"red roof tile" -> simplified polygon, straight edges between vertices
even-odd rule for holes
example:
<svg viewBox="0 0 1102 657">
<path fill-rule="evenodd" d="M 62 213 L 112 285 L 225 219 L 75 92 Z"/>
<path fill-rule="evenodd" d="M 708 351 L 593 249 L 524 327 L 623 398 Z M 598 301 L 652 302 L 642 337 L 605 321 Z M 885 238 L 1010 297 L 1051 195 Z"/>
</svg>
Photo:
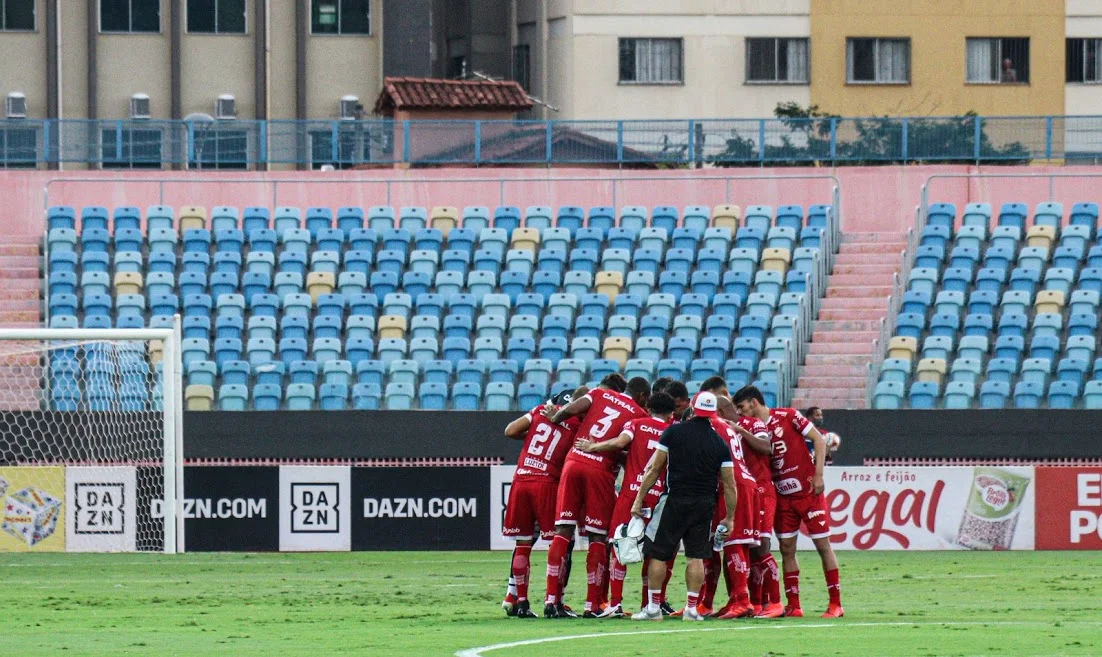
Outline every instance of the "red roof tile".
<svg viewBox="0 0 1102 657">
<path fill-rule="evenodd" d="M 385 114 L 395 109 L 450 109 L 507 110 L 518 111 L 530 109 L 534 104 L 516 81 L 500 81 L 472 80 L 468 81 L 399 77 L 387 77 L 374 109 L 376 114 Z"/>
</svg>

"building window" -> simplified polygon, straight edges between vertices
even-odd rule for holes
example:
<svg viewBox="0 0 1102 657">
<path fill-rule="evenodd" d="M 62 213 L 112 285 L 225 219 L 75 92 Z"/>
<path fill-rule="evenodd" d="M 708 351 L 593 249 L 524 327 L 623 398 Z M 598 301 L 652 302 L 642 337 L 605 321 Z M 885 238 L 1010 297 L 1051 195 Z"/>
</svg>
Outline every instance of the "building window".
<svg viewBox="0 0 1102 657">
<path fill-rule="evenodd" d="M 619 43 L 619 81 L 623 83 L 646 84 L 666 84 L 683 82 L 682 69 L 682 38 L 620 38 Z"/>
<path fill-rule="evenodd" d="M 966 43 L 967 82 L 986 84 L 1012 84 L 1029 82 L 1029 38 L 967 38 Z"/>
<path fill-rule="evenodd" d="M 513 47 L 512 78 L 523 88 L 527 91 L 530 91 L 530 46 L 526 44 L 522 44 Z"/>
<path fill-rule="evenodd" d="M 218 127 L 211 127 L 204 129 L 198 127 L 195 132 L 193 151 L 189 157 L 189 169 L 234 169 L 243 170 L 248 168 L 249 161 L 248 152 L 248 131 L 240 129 L 229 129 Z"/>
<path fill-rule="evenodd" d="M 8 169 L 13 168 L 36 168 L 38 155 L 37 129 L 29 127 L 0 127 L 0 168 Z"/>
<path fill-rule="evenodd" d="M 162 131 L 158 129 L 107 128 L 101 131 L 101 149 L 102 153 L 101 166 L 105 169 L 162 169 Z"/>
<path fill-rule="evenodd" d="M 847 41 L 847 83 L 854 84 L 880 83 L 885 84 L 909 84 L 910 62 L 910 39 L 850 38 Z"/>
<path fill-rule="evenodd" d="M 1102 83 L 1102 38 L 1068 38 L 1066 42 L 1066 83 Z"/>
<path fill-rule="evenodd" d="M 746 42 L 746 81 L 758 83 L 776 83 L 807 84 L 809 80 L 809 40 L 802 38 L 748 38 Z"/>
<path fill-rule="evenodd" d="M 246 34 L 246 5 L 245 0 L 187 0 L 187 32 L 192 33 L 237 34 Z"/>
<path fill-rule="evenodd" d="M 314 130 L 309 132 L 311 163 L 312 169 L 318 169 L 326 165 L 331 165 L 338 169 L 349 169 L 366 163 L 379 162 L 389 162 L 392 158 L 392 134 L 393 126 L 388 123 L 380 122 L 376 125 L 361 123 L 339 126 L 335 135 L 333 130 Z"/>
<path fill-rule="evenodd" d="M 155 33 L 160 31 L 160 0 L 100 0 L 100 28 L 102 32 L 137 33 Z"/>
<path fill-rule="evenodd" d="M 447 79 L 461 80 L 466 78 L 468 74 L 467 65 L 467 57 L 460 55 L 458 56 L 450 57 L 448 61 L 447 72 Z"/>
<path fill-rule="evenodd" d="M 312 34 L 365 35 L 370 34 L 370 0 L 312 0 Z"/>
<path fill-rule="evenodd" d="M 0 0 L 0 30 L 7 31 L 33 31 L 35 27 L 35 0 Z"/>
</svg>

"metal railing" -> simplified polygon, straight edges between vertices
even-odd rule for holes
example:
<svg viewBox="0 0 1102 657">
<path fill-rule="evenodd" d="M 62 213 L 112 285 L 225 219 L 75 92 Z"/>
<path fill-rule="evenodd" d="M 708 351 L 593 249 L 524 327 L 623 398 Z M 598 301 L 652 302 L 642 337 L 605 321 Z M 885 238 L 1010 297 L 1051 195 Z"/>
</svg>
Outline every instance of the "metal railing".
<svg viewBox="0 0 1102 657">
<path fill-rule="evenodd" d="M 248 169 L 264 164 L 344 168 L 375 165 L 535 165 L 608 164 L 622 166 L 739 166 L 890 163 L 895 162 L 1023 163 L 1032 160 L 1068 160 L 1087 163 L 1102 161 L 1102 116 L 968 117 L 635 120 L 575 121 L 488 120 L 412 121 L 377 120 L 225 121 L 26 119 L 0 120 L 0 167 L 33 167 L 73 163 L 111 169 L 182 167 L 197 169 Z"/>
</svg>

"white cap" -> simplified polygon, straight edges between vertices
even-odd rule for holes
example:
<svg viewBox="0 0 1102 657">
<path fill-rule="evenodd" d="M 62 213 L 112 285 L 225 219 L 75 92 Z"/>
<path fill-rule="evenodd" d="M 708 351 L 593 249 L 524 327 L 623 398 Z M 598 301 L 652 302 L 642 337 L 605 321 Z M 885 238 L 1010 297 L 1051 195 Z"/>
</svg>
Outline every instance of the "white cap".
<svg viewBox="0 0 1102 657">
<path fill-rule="evenodd" d="M 698 417 L 715 417 L 717 413 L 717 398 L 713 393 L 707 392 L 700 392 L 695 397 L 693 403 L 694 415 Z"/>
</svg>

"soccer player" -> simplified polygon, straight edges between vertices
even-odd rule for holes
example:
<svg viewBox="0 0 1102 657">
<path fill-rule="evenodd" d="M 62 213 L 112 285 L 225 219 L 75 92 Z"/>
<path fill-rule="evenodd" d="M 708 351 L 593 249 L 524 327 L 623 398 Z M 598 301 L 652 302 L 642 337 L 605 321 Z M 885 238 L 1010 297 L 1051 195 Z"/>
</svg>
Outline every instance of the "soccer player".
<svg viewBox="0 0 1102 657">
<path fill-rule="evenodd" d="M 674 417 L 679 418 L 690 409 L 691 401 L 686 385 L 680 381 L 672 381 L 665 390 L 674 400 L 676 408 Z"/>
<path fill-rule="evenodd" d="M 824 419 L 824 414 L 822 408 L 815 406 L 811 406 L 804 413 L 805 417 L 814 424 L 816 428 L 823 437 L 827 444 L 826 461 L 826 465 L 831 465 L 833 461 L 833 455 L 837 451 L 839 441 L 837 435 L 830 432 L 823 427 Z M 813 456 L 813 445 L 810 440 L 805 440 L 809 451 Z"/>
<path fill-rule="evenodd" d="M 587 557 L 587 597 L 583 617 L 596 618 L 600 610 L 609 558 L 606 539 L 615 502 L 615 477 L 619 467 L 618 455 L 606 453 L 587 453 L 575 448 L 570 450 L 563 469 L 556 501 L 556 535 L 552 540 L 548 554 L 547 587 L 544 616 L 557 619 L 563 602 L 558 591 L 559 576 L 580 520 L 590 542 Z M 620 374 L 610 374 L 603 379 L 598 388 L 553 412 L 545 411 L 552 423 L 559 424 L 572 417 L 584 416 L 575 436 L 599 443 L 617 438 L 629 420 L 646 418 L 648 414 L 644 409 L 651 392 L 650 384 L 644 379 L 637 377 L 628 382 Z"/>
<path fill-rule="evenodd" d="M 560 474 L 580 421 L 576 418 L 568 418 L 562 425 L 552 424 L 542 413 L 549 406 L 556 408 L 569 404 L 575 394 L 582 395 L 587 391 L 581 388 L 576 391 L 563 391 L 550 402 L 538 406 L 510 423 L 505 430 L 505 437 L 524 440 L 512 482 L 502 533 L 506 537 L 516 541 L 511 563 L 511 585 L 516 587 L 515 606 L 510 610 L 508 598 L 503 605 L 509 615 L 524 618 L 537 618 L 536 614 L 531 611 L 528 596 L 531 550 L 536 538 L 535 532 L 537 525 L 542 539 L 550 540 L 554 537 L 555 501 Z"/>
<path fill-rule="evenodd" d="M 605 453 L 617 454 L 626 448 L 628 452 L 624 470 L 624 476 L 609 526 L 613 529 L 632 520 L 631 509 L 640 487 L 646 467 L 654 452 L 664 430 L 670 426 L 675 404 L 674 399 L 662 391 L 651 395 L 646 405 L 651 417 L 629 421 L 617 438 L 598 443 L 585 438 L 579 439 L 575 447 L 588 454 Z M 622 607 L 624 581 L 626 577 L 626 567 L 618 561 L 614 552 L 611 558 L 611 603 L 599 614 L 598 618 L 622 618 L 624 614 Z M 644 512 L 643 519 L 647 521 L 664 488 L 664 477 L 659 479 L 646 495 L 643 506 Z M 643 576 L 645 579 L 649 563 L 645 560 L 643 564 Z"/>
<path fill-rule="evenodd" d="M 776 530 L 779 538 L 783 562 L 785 592 L 787 599 L 784 616 L 803 617 L 799 596 L 799 566 L 796 554 L 797 539 L 801 524 L 806 526 L 821 559 L 830 602 L 823 618 L 841 617 L 845 614 L 841 604 L 838 564 L 829 540 L 830 532 L 824 496 L 823 468 L 825 460 L 826 446 L 822 437 L 811 422 L 795 409 L 787 408 L 769 409 L 761 392 L 755 386 L 746 386 L 736 393 L 734 400 L 739 413 L 764 421 L 771 432 L 772 453 L 771 468 L 773 481 L 777 494 Z M 810 437 L 814 446 L 814 460 L 804 446 L 804 437 Z"/>
</svg>

